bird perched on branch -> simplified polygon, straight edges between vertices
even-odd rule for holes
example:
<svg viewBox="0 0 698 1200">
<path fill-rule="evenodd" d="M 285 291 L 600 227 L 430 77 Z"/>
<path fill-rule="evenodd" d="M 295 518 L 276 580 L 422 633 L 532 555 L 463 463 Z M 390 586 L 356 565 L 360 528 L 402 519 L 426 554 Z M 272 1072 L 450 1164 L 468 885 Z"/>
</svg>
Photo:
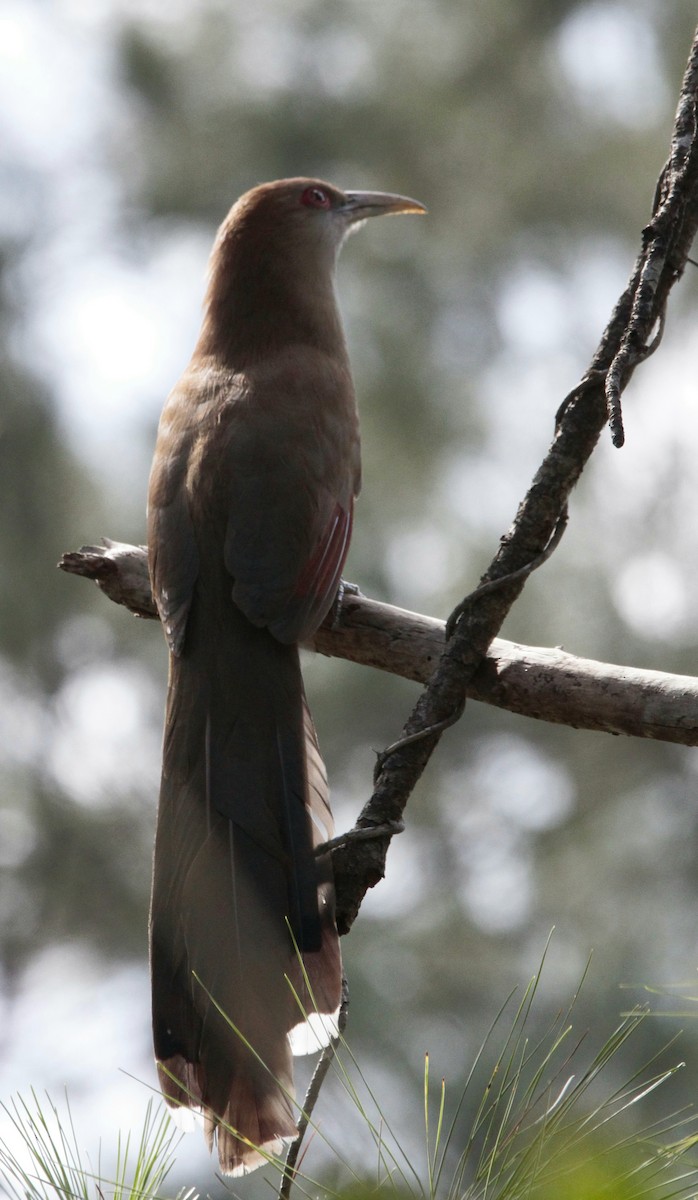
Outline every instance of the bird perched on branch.
<svg viewBox="0 0 698 1200">
<path fill-rule="evenodd" d="M 291 1053 L 319 1048 L 335 1030 L 342 975 L 329 858 L 314 851 L 333 834 L 326 776 L 303 687 L 297 646 L 316 631 L 335 599 L 351 535 L 353 503 L 361 485 L 358 420 L 348 357 L 334 290 L 335 259 L 348 231 L 369 216 L 424 211 L 422 204 L 399 195 L 339 190 L 322 181 L 300 178 L 260 185 L 240 198 L 224 220 L 213 247 L 201 332 L 190 362 L 162 412 L 149 487 L 148 538 L 151 582 L 171 654 L 150 920 L 154 1045 L 161 1087 L 170 1106 L 201 1113 L 210 1146 L 216 1135 L 221 1169 L 236 1174 L 252 1169 L 295 1134 Z"/>
</svg>

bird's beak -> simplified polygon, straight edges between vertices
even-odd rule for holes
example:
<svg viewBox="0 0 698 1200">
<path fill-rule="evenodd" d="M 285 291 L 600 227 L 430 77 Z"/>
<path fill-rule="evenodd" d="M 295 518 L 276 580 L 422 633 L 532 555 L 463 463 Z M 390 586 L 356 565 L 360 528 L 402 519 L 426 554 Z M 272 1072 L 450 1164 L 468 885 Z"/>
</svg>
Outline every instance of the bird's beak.
<svg viewBox="0 0 698 1200">
<path fill-rule="evenodd" d="M 340 210 L 350 222 L 360 221 L 373 216 L 403 213 L 417 213 L 422 214 L 427 212 L 425 206 L 416 200 L 401 195 L 379 192 L 350 191 L 345 193 L 346 201 L 341 205 Z"/>
</svg>

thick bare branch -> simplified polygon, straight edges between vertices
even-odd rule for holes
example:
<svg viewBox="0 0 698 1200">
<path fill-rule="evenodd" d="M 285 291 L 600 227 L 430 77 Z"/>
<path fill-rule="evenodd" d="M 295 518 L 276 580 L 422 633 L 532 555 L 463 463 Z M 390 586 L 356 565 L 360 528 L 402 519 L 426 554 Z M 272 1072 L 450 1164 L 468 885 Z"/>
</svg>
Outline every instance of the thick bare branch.
<svg viewBox="0 0 698 1200">
<path fill-rule="evenodd" d="M 535 719 L 596 731 L 661 740 L 686 745 L 698 745 L 698 679 L 581 659 L 558 648 L 528 647 L 496 638 L 468 687 L 468 697 Z M 430 679 L 445 644 L 445 622 L 356 595 L 346 594 L 338 617 L 315 636 L 311 649 L 424 683 Z M 64 556 L 59 564 L 64 570 L 94 579 L 110 598 L 140 616 L 156 617 L 149 581 L 145 548 L 106 540 L 104 546 L 90 546 Z"/>
<path fill-rule="evenodd" d="M 147 548 L 119 542 L 104 537 L 99 545 L 85 545 L 78 550 L 64 553 L 58 564 L 59 569 L 93 580 L 112 601 L 125 607 L 136 616 L 148 618 L 157 618 L 158 614 L 152 594 L 147 561 Z"/>
</svg>

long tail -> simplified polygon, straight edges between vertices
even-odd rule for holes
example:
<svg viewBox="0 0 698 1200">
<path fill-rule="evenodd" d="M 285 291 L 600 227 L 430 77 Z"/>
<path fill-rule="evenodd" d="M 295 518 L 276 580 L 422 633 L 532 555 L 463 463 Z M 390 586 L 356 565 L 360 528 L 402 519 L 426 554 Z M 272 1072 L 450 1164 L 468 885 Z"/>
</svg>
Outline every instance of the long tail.
<svg viewBox="0 0 698 1200">
<path fill-rule="evenodd" d="M 264 1161 L 255 1146 L 275 1153 L 295 1131 L 290 1034 L 295 1052 L 311 1050 L 328 1039 L 340 998 L 341 965 L 328 866 L 314 858 L 313 847 L 332 835 L 326 776 L 304 695 L 297 648 L 280 644 L 267 631 L 254 628 L 228 601 L 217 621 L 206 606 L 206 623 L 195 599 L 189 617 L 184 653 L 171 661 L 150 920 L 154 1042 L 162 1090 L 169 1103 L 202 1112 L 210 1145 L 216 1134 L 222 1171 L 240 1174 Z M 298 1001 L 312 1018 L 313 1035 L 304 1044 L 295 1027 L 304 1024 Z"/>
</svg>

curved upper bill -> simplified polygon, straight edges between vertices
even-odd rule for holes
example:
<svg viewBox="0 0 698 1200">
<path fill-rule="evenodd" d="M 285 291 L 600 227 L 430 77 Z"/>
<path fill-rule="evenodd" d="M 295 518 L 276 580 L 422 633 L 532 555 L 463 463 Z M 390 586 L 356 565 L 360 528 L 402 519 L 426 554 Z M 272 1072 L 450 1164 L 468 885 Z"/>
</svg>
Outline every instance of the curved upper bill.
<svg viewBox="0 0 698 1200">
<path fill-rule="evenodd" d="M 427 209 L 418 201 L 401 195 L 379 192 L 347 191 L 345 195 L 346 199 L 340 210 L 351 220 L 362 220 L 372 216 L 405 213 L 426 213 Z"/>
</svg>

